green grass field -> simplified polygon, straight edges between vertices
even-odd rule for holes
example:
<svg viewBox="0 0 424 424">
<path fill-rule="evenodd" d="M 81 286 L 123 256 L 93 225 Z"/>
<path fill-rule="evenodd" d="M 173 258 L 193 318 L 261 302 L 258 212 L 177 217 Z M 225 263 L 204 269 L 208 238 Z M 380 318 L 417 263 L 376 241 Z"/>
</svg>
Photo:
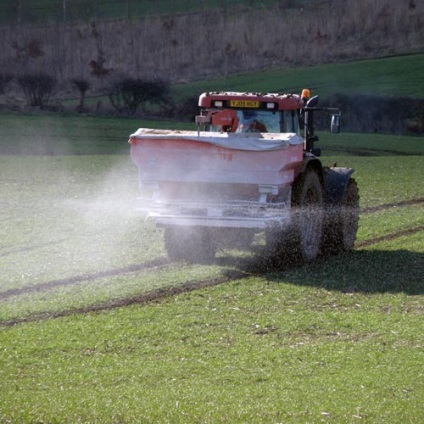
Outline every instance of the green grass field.
<svg viewBox="0 0 424 424">
<path fill-rule="evenodd" d="M 145 222 L 136 210 L 139 203 L 136 169 L 128 157 L 127 136 L 139 126 L 158 125 L 132 120 L 46 116 L 0 115 L 0 211 L 2 219 L 0 230 L 0 376 L 4 389 L 0 395 L 0 422 L 11 423 L 192 423 L 246 422 L 265 423 L 365 422 L 418 423 L 424 419 L 421 399 L 424 395 L 424 331 L 422 326 L 424 286 L 424 143 L 422 138 L 360 134 L 322 135 L 323 163 L 353 166 L 360 191 L 362 211 L 356 249 L 353 253 L 320 259 L 313 264 L 276 270 L 267 269 L 255 255 L 223 251 L 211 265 L 173 264 L 166 259 L 161 232 Z"/>
<path fill-rule="evenodd" d="M 197 95 L 204 91 L 221 91 L 219 90 L 300 93 L 303 88 L 310 88 L 312 95 L 318 94 L 324 99 L 333 94 L 339 93 L 350 94 L 364 94 L 372 96 L 407 96 L 419 98 L 424 97 L 424 77 L 422 71 L 424 64 L 424 54 L 382 58 L 352 62 L 305 67 L 268 70 L 228 77 L 224 79 L 201 81 L 178 85 L 173 90 L 178 98 L 188 94 Z"/>
<path fill-rule="evenodd" d="M 423 423 L 424 371 L 424 329 L 422 322 L 424 307 L 424 138 L 377 134 L 320 134 L 324 165 L 353 166 L 360 193 L 360 223 L 354 252 L 320 259 L 311 264 L 274 269 L 261 259 L 258 249 L 248 253 L 233 251 L 220 252 L 214 262 L 204 266 L 170 262 L 165 255 L 162 232 L 146 221 L 136 209 L 141 203 L 136 170 L 129 157 L 128 136 L 139 127 L 192 128 L 192 124 L 77 116 L 0 114 L 0 382 L 0 423 L 8 423 L 354 423 Z M 172 88 L 176 98 L 209 90 L 297 91 L 306 86 L 324 97 L 338 91 L 424 97 L 424 80 L 421 74 L 424 54 L 294 70 L 277 70 L 214 81 L 201 81 Z"/>
</svg>

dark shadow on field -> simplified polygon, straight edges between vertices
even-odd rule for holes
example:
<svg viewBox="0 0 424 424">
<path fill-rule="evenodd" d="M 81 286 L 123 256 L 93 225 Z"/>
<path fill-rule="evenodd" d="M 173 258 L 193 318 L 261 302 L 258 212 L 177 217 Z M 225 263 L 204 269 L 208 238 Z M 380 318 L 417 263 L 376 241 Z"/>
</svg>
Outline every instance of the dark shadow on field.
<svg viewBox="0 0 424 424">
<path fill-rule="evenodd" d="M 312 286 L 348 293 L 360 292 L 365 293 L 397 293 L 402 292 L 408 295 L 424 295 L 424 254 L 405 250 L 390 251 L 374 250 L 357 250 L 352 252 L 321 258 L 310 264 L 306 264 L 269 261 L 257 255 L 249 258 L 238 258 L 229 256 L 220 259 L 221 265 L 234 266 L 240 271 L 263 276 L 270 282 L 279 283 L 287 283 L 305 286 Z"/>
</svg>

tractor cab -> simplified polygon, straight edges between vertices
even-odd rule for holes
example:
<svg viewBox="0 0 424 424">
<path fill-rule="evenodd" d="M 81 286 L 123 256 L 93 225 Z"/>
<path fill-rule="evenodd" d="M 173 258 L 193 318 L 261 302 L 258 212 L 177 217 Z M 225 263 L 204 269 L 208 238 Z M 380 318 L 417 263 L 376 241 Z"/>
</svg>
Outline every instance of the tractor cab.
<svg viewBox="0 0 424 424">
<path fill-rule="evenodd" d="M 261 133 L 292 133 L 299 134 L 299 119 L 300 111 L 305 105 L 303 99 L 296 95 L 265 94 L 251 93 L 224 93 L 205 93 L 200 96 L 199 105 L 201 108 L 201 115 L 196 118 L 196 122 L 199 126 L 203 124 L 205 131 L 216 132 Z"/>
</svg>

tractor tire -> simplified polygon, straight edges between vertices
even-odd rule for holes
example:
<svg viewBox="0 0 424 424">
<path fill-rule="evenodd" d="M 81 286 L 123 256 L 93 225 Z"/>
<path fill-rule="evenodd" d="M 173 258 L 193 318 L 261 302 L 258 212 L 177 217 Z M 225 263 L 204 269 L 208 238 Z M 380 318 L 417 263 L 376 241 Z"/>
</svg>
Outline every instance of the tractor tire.
<svg viewBox="0 0 424 424">
<path fill-rule="evenodd" d="M 337 207 L 327 211 L 326 216 L 326 222 L 322 248 L 323 253 L 334 254 L 341 252 L 347 252 L 353 250 L 354 245 L 358 228 L 359 214 L 359 194 L 357 185 L 354 179 L 350 178 L 348 182 L 342 204 Z"/>
<path fill-rule="evenodd" d="M 316 171 L 311 168 L 309 168 L 295 180 L 292 190 L 292 223 L 289 229 L 278 232 L 273 232 L 269 229 L 265 234 L 268 249 L 277 261 L 280 257 L 282 262 L 311 262 L 319 255 L 322 241 L 323 227 L 323 190 L 320 178 Z"/>
<path fill-rule="evenodd" d="M 164 236 L 165 248 L 169 258 L 173 261 L 182 261 L 192 263 L 208 263 L 214 259 L 217 248 L 216 244 L 212 237 L 209 237 L 207 229 L 197 228 L 182 228 L 166 227 Z"/>
<path fill-rule="evenodd" d="M 323 230 L 323 188 L 318 174 L 313 170 L 309 168 L 294 185 L 292 195 L 292 206 L 294 214 L 294 251 L 299 254 L 304 262 L 310 262 L 316 259 L 320 252 Z"/>
</svg>

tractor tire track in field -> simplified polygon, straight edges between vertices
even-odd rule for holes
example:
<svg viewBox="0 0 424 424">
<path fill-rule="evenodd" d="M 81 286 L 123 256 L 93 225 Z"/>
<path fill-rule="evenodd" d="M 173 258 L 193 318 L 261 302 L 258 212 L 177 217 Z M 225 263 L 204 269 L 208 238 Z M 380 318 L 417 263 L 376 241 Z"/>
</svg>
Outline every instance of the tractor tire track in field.
<svg viewBox="0 0 424 424">
<path fill-rule="evenodd" d="M 256 275 L 263 275 L 269 272 L 279 271 L 266 261 L 259 261 L 254 264 L 250 262 L 240 264 L 240 270 L 224 270 L 222 276 L 210 279 L 194 281 L 177 286 L 162 288 L 128 298 L 113 300 L 109 302 L 85 307 L 66 310 L 57 313 L 45 312 L 21 318 L 0 322 L 0 327 L 10 327 L 20 323 L 34 322 L 80 314 L 105 311 L 137 304 L 142 305 L 173 296 L 246 278 Z M 111 270 L 53 281 L 38 285 L 8 290 L 0 294 L 0 300 L 13 296 L 53 289 L 60 286 L 66 286 L 94 279 L 123 275 L 129 273 L 152 270 L 173 265 L 167 258 L 159 258 L 154 260 L 140 264 Z M 355 243 L 355 248 L 362 248 L 401 237 L 424 231 L 424 225 L 366 240 Z M 411 200 L 365 208 L 361 210 L 361 214 L 377 212 L 395 207 L 406 207 L 424 203 L 424 197 Z M 285 270 L 292 269 L 293 265 L 285 268 Z"/>
<path fill-rule="evenodd" d="M 115 300 L 105 303 L 85 307 L 66 310 L 56 313 L 46 312 L 32 315 L 27 317 L 14 319 L 8 321 L 0 322 L 0 327 L 10 327 L 22 323 L 37 322 L 45 320 L 75 315 L 99 312 L 135 305 L 142 305 L 180 294 L 182 294 L 208 287 L 215 286 L 251 276 L 240 271 L 230 271 L 225 275 L 216 278 L 190 282 L 177 286 L 157 289 L 140 295 L 122 299 Z"/>
<path fill-rule="evenodd" d="M 424 231 L 424 224 L 414 228 L 408 228 L 407 230 L 397 231 L 393 233 L 382 236 L 377 237 L 367 240 L 363 240 L 355 243 L 355 248 L 361 248 L 371 246 L 380 242 L 394 240 L 400 237 L 408 236 L 414 234 Z M 370 213 L 379 212 L 390 209 L 403 207 L 414 206 L 424 204 L 424 197 L 419 197 L 419 198 L 407 200 L 404 200 L 400 202 L 392 203 L 386 203 L 382 205 L 375 206 L 371 206 L 366 208 L 361 209 L 361 215 L 365 215 Z"/>
<path fill-rule="evenodd" d="M 400 237 L 411 235 L 419 232 L 424 231 L 424 226 L 420 226 L 411 228 L 389 234 L 382 236 L 376 237 L 372 239 L 360 241 L 355 243 L 355 248 L 362 248 L 366 247 L 386 241 L 390 241 Z M 361 214 L 366 214 L 388 210 L 393 208 L 413 206 L 417 205 L 424 204 L 424 198 L 417 198 L 409 200 L 375 206 L 361 209 Z"/>
<path fill-rule="evenodd" d="M 86 281 L 109 277 L 117 276 L 135 272 L 144 271 L 157 268 L 162 268 L 173 264 L 166 258 L 159 258 L 147 262 L 126 267 L 105 271 L 56 280 L 40 284 L 15 289 L 11 289 L 4 292 L 0 292 L 0 300 L 14 296 L 50 290 L 58 287 L 76 284 Z M 361 209 L 361 214 L 366 214 L 386 210 L 397 207 L 406 207 L 420 204 L 424 204 L 424 198 L 417 198 L 410 200 L 380 205 Z M 355 247 L 363 247 L 375 244 L 387 240 L 392 240 L 399 237 L 417 232 L 422 231 L 424 227 L 419 227 L 415 229 L 410 229 L 357 243 Z M 265 268 L 263 271 L 266 272 Z"/>
<path fill-rule="evenodd" d="M 46 282 L 41 284 L 21 287 L 22 288 L 11 289 L 0 293 L 0 300 L 15 296 L 31 293 L 46 291 L 59 287 L 72 285 L 87 281 L 103 278 L 117 276 L 129 273 L 144 271 L 152 269 L 163 268 L 171 265 L 171 262 L 166 258 L 159 258 L 139 264 L 131 265 L 126 267 L 120 268 L 72 277 Z"/>
<path fill-rule="evenodd" d="M 401 237 L 410 235 L 418 233 L 424 230 L 424 225 L 413 228 L 408 229 L 393 233 L 378 237 L 369 240 L 365 240 L 355 243 L 355 248 L 362 248 L 377 244 L 381 242 L 394 240 Z"/>
<path fill-rule="evenodd" d="M 414 205 L 424 204 L 424 198 L 415 198 L 417 199 L 412 199 L 398 202 L 394 203 L 391 203 L 368 207 L 361 209 L 360 213 L 362 214 L 366 214 L 386 210 L 393 208 L 399 207 L 416 206 Z"/>
</svg>

